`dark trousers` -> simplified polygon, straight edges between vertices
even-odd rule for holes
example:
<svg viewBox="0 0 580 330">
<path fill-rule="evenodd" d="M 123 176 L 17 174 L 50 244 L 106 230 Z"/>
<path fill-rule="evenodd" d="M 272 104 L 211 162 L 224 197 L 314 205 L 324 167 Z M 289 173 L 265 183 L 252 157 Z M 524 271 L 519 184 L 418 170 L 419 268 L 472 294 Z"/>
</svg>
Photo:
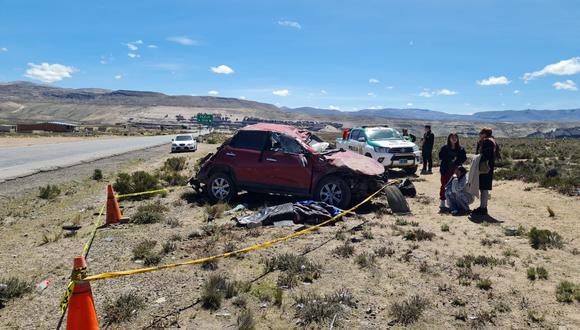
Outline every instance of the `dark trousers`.
<svg viewBox="0 0 580 330">
<path fill-rule="evenodd" d="M 423 166 L 422 170 L 425 171 L 432 171 L 433 164 L 432 155 L 432 150 L 424 150 L 422 153 L 423 162 Z"/>
</svg>

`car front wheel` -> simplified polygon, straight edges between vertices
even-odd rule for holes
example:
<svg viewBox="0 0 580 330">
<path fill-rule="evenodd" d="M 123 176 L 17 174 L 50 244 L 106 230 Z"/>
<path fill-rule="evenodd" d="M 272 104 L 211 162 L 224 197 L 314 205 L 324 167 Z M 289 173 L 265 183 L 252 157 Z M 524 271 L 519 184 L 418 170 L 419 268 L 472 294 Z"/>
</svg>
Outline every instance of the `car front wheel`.
<svg viewBox="0 0 580 330">
<path fill-rule="evenodd" d="M 315 199 L 340 208 L 345 209 L 350 205 L 351 197 L 351 192 L 349 187 L 346 182 L 342 178 L 332 176 L 324 179 L 319 183 L 315 192 Z"/>
<path fill-rule="evenodd" d="M 216 203 L 220 203 L 227 202 L 233 198 L 237 194 L 237 190 L 234 182 L 228 174 L 224 173 L 216 173 L 210 177 L 206 188 L 208 196 L 212 202 Z"/>
</svg>

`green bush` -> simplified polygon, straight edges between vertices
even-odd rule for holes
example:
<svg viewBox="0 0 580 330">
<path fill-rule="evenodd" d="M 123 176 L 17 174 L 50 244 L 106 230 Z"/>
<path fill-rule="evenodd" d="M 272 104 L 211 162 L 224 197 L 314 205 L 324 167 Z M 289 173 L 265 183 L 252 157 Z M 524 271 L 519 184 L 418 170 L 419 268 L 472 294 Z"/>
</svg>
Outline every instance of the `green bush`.
<svg viewBox="0 0 580 330">
<path fill-rule="evenodd" d="M 46 199 L 49 200 L 54 199 L 60 195 L 61 191 L 59 187 L 55 185 L 51 185 L 49 184 L 44 187 L 40 187 L 39 189 L 39 193 L 38 197 L 42 199 Z"/>
<path fill-rule="evenodd" d="M 538 229 L 535 227 L 533 227 L 528 234 L 530 245 L 535 249 L 541 249 L 545 250 L 548 248 L 562 248 L 563 244 L 561 236 L 557 232 L 553 232 L 549 230 Z"/>
<path fill-rule="evenodd" d="M 420 296 L 416 295 L 408 299 L 401 302 L 395 302 L 391 305 L 389 310 L 389 314 L 396 319 L 397 322 L 404 325 L 408 325 L 413 323 L 417 321 L 425 309 L 429 306 L 429 302 L 424 298 Z"/>
<path fill-rule="evenodd" d="M 0 308 L 3 308 L 4 306 L 9 300 L 21 297 L 23 295 L 32 291 L 32 287 L 31 283 L 23 280 L 17 277 L 10 277 L 6 278 L 0 278 Z"/>
<path fill-rule="evenodd" d="M 181 171 L 186 168 L 185 167 L 187 162 L 187 158 L 183 157 L 171 157 L 173 158 L 168 158 L 164 163 L 163 168 L 162 166 L 162 171 L 166 171 L 171 172 L 171 171 L 176 172 Z"/>
<path fill-rule="evenodd" d="M 105 303 L 104 310 L 105 314 L 104 318 L 105 324 L 109 324 L 125 322 L 131 320 L 136 314 L 136 312 L 142 309 L 146 306 L 145 304 L 145 300 L 134 293 L 126 293 L 121 295 L 113 302 L 108 301 Z"/>
<path fill-rule="evenodd" d="M 131 174 L 123 173 L 119 173 L 113 186 L 114 190 L 119 194 L 128 194 L 140 192 L 144 192 L 159 189 L 159 178 L 144 171 L 136 171 Z M 144 195 L 140 198 L 146 198 L 152 195 Z"/>
<path fill-rule="evenodd" d="M 571 303 L 575 299 L 580 302 L 580 285 L 569 281 L 561 281 L 558 286 L 556 290 L 556 298 L 558 302 L 562 302 Z"/>
<path fill-rule="evenodd" d="M 103 175 L 102 170 L 98 169 L 95 169 L 92 176 L 91 177 L 93 180 L 100 181 L 103 179 Z"/>
<path fill-rule="evenodd" d="M 137 211 L 134 216 L 130 220 L 130 222 L 140 224 L 148 224 L 160 222 L 164 220 L 163 212 L 167 211 L 167 208 L 165 206 L 158 204 L 151 204 L 147 205 L 143 205 L 138 207 Z"/>
</svg>

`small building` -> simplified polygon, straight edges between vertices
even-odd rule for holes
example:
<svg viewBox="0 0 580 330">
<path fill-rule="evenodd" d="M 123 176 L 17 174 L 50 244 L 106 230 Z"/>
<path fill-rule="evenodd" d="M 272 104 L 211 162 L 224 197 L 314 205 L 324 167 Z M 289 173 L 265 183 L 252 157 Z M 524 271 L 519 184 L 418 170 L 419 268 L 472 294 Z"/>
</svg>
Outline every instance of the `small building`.
<svg viewBox="0 0 580 330">
<path fill-rule="evenodd" d="M 44 122 L 46 123 L 24 124 L 16 124 L 16 132 L 21 133 L 30 133 L 34 131 L 53 132 L 65 133 L 68 132 L 74 132 L 77 126 L 73 124 L 69 123 L 61 122 Z"/>
<path fill-rule="evenodd" d="M 14 132 L 16 128 L 16 126 L 12 125 L 0 125 L 0 132 Z"/>
</svg>

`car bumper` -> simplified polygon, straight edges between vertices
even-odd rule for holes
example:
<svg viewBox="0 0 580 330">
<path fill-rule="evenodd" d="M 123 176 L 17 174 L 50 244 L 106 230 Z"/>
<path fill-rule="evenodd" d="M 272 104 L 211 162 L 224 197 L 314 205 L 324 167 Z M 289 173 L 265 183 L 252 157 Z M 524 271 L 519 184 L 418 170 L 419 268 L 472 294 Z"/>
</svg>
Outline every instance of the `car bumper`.
<svg viewBox="0 0 580 330">
<path fill-rule="evenodd" d="M 195 146 L 172 146 L 171 149 L 172 152 L 189 151 L 196 151 L 197 149 L 197 147 Z"/>
<path fill-rule="evenodd" d="M 422 161 L 422 157 L 417 153 L 407 153 L 405 154 L 391 154 L 384 156 L 379 155 L 376 159 L 381 164 L 386 168 L 401 168 L 414 167 L 419 165 Z"/>
</svg>

